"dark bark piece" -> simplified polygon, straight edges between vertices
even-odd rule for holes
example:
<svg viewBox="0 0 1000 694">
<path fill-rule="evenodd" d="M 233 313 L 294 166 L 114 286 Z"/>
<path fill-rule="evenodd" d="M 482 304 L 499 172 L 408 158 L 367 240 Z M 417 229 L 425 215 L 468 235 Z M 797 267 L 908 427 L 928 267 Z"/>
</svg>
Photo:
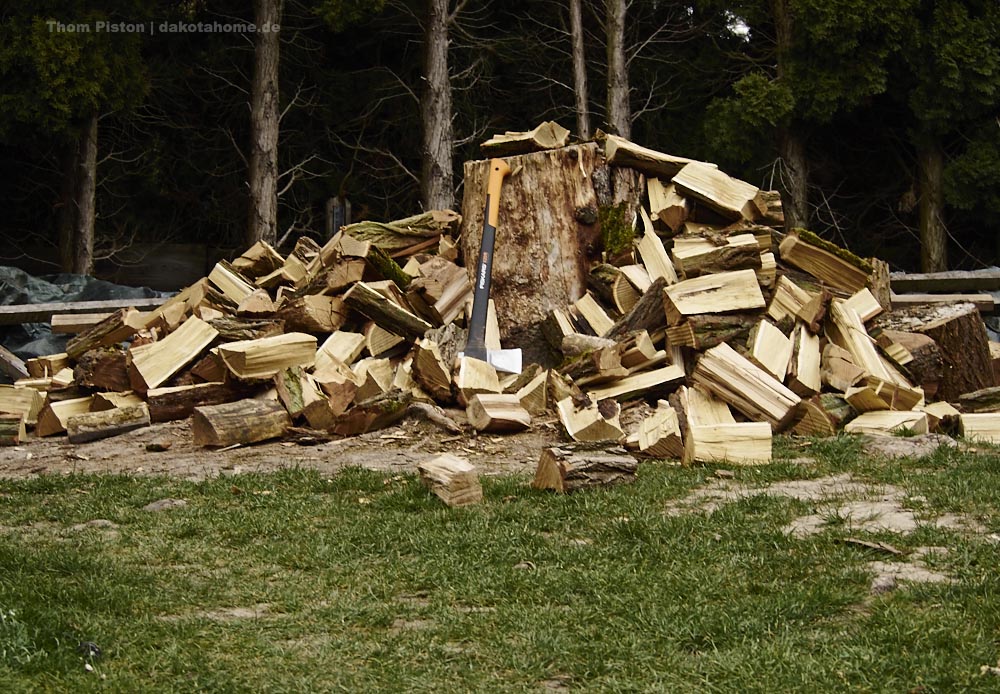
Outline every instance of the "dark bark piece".
<svg viewBox="0 0 1000 694">
<path fill-rule="evenodd" d="M 107 348 L 99 348 L 87 352 L 81 356 L 74 370 L 74 380 L 77 385 L 108 391 L 123 391 L 131 389 L 126 363 L 126 352 L 117 349 Z"/>
<path fill-rule="evenodd" d="M 654 281 L 632 309 L 625 315 L 617 321 L 604 337 L 611 338 L 616 338 L 636 331 L 645 330 L 650 333 L 666 326 L 666 318 L 663 300 L 663 291 L 667 284 L 665 278 L 659 278 Z"/>
</svg>

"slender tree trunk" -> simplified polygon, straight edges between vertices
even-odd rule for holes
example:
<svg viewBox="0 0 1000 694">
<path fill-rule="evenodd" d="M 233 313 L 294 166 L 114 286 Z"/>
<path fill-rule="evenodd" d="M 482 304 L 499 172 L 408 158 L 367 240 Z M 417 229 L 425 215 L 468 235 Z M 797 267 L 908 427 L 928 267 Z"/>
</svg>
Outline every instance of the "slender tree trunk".
<svg viewBox="0 0 1000 694">
<path fill-rule="evenodd" d="M 255 59 L 251 93 L 250 153 L 249 162 L 249 206 L 247 227 L 244 240 L 247 247 L 260 240 L 275 244 L 277 237 L 277 200 L 279 120 L 279 32 L 258 30 L 255 39 Z M 280 26 L 284 0 L 254 0 L 255 22 L 259 29 Z"/>
<path fill-rule="evenodd" d="M 925 137 L 918 147 L 919 213 L 919 231 L 921 247 L 921 271 L 926 272 L 937 272 L 947 270 L 947 231 L 944 221 L 943 182 L 944 154 L 938 140 L 932 137 Z"/>
<path fill-rule="evenodd" d="M 784 166 L 784 184 L 782 192 L 782 201 L 786 228 L 807 228 L 809 223 L 808 188 L 809 169 L 804 137 L 791 122 L 779 128 L 777 134 L 778 151 Z M 775 28 L 776 58 L 776 76 L 779 81 L 784 79 L 794 37 L 794 16 L 788 0 L 772 0 L 771 7 Z"/>
<path fill-rule="evenodd" d="M 96 181 L 97 157 L 98 114 L 95 109 L 88 117 L 81 134 L 77 164 L 75 204 L 76 210 L 75 228 L 72 244 L 72 273 L 92 275 L 94 262 L 94 235 L 96 212 Z"/>
<path fill-rule="evenodd" d="M 808 228 L 810 218 L 808 200 L 808 186 L 809 168 L 804 139 L 790 126 L 779 128 L 778 135 L 778 149 L 784 168 L 782 203 L 785 220 L 786 229 Z"/>
<path fill-rule="evenodd" d="M 421 96 L 421 114 L 423 126 L 421 192 L 421 198 L 424 209 L 450 209 L 454 207 L 453 154 L 452 96 L 448 64 L 448 50 L 449 0 L 427 0 L 427 22 L 425 32 L 425 45 L 424 66 L 425 88 Z"/>
<path fill-rule="evenodd" d="M 591 136 L 591 131 L 589 107 L 589 99 L 586 70 L 585 51 L 582 18 L 582 0 L 569 0 L 569 11 L 571 32 L 575 103 L 577 124 L 577 135 L 582 140 L 588 140 Z"/>
<path fill-rule="evenodd" d="M 73 272 L 74 264 L 74 244 L 77 214 L 77 179 L 80 145 L 79 138 L 69 143 L 62 157 L 61 166 L 62 175 L 59 199 L 59 207 L 56 220 L 59 251 L 60 269 L 64 272 Z"/>
<path fill-rule="evenodd" d="M 628 139 L 631 135 L 631 114 L 629 100 L 629 84 L 624 44 L 625 40 L 626 0 L 606 0 L 606 34 L 608 73 L 607 120 L 610 131 L 615 134 Z"/>
</svg>

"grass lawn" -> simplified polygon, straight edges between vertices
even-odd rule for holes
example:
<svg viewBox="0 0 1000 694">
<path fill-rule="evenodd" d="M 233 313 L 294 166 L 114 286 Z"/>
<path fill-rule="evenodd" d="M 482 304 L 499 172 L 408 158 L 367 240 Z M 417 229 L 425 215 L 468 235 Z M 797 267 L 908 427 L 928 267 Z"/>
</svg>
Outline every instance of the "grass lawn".
<svg viewBox="0 0 1000 694">
<path fill-rule="evenodd" d="M 657 462 L 644 463 L 637 483 L 561 496 L 530 490 L 524 477 L 485 478 L 483 505 L 447 510 L 411 476 L 391 478 L 355 469 L 329 480 L 306 470 L 230 477 L 195 483 L 158 478 L 66 476 L 0 484 L 0 692 L 519 692 L 526 691 L 663 692 L 943 692 L 1000 690 L 1000 678 L 979 673 L 1000 658 L 1000 573 L 997 569 L 1000 496 L 1000 455 L 942 450 L 925 459 L 888 462 L 866 459 L 852 438 L 823 441 L 778 440 L 778 461 L 763 468 L 734 468 L 736 481 L 755 486 L 848 472 L 863 482 L 905 488 L 908 508 L 921 520 L 947 513 L 968 514 L 982 526 L 978 531 L 947 530 L 927 521 L 907 535 L 857 532 L 835 518 L 819 533 L 798 539 L 783 530 L 793 519 L 816 511 L 816 502 L 763 494 L 730 502 L 713 512 L 665 513 L 666 507 L 712 479 L 716 467 L 680 468 Z M 930 562 L 952 582 L 907 585 L 872 595 L 870 562 L 907 560 L 842 542 L 847 536 L 890 543 L 904 552 L 929 545 L 949 548 Z M 184 499 L 185 505 L 153 512 L 142 507 L 165 498 Z"/>
</svg>

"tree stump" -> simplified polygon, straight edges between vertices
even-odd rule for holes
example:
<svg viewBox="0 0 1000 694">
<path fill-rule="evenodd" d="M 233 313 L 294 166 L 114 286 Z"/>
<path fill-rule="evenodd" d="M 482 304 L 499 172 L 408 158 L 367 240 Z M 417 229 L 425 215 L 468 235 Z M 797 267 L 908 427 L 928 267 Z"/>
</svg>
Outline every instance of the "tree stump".
<svg viewBox="0 0 1000 694">
<path fill-rule="evenodd" d="M 589 143 L 511 157 L 506 160 L 514 171 L 506 180 L 502 189 L 492 270 L 491 296 L 496 304 L 500 333 L 505 345 L 525 350 L 525 362 L 550 363 L 551 359 L 541 338 L 540 325 L 553 309 L 565 307 L 582 297 L 586 289 L 590 263 L 600 252 L 600 226 L 598 222 L 598 202 L 594 189 L 593 172 L 604 162 L 598 144 Z M 461 248 L 468 273 L 475 272 L 482 234 L 488 160 L 466 162 L 462 218 Z"/>
</svg>

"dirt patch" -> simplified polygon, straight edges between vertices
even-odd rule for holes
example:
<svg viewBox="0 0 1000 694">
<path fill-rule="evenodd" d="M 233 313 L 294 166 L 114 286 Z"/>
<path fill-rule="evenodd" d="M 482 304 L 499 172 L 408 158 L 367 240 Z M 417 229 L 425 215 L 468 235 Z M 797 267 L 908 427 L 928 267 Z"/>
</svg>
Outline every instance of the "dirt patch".
<svg viewBox="0 0 1000 694">
<path fill-rule="evenodd" d="M 157 618 L 161 621 L 172 622 L 194 619 L 206 620 L 220 622 L 227 622 L 245 620 L 270 619 L 283 616 L 279 613 L 273 612 L 270 603 L 260 603 L 249 607 L 239 607 L 221 608 L 213 610 L 204 610 L 172 615 L 162 615 Z"/>
<path fill-rule="evenodd" d="M 0 479 L 23 479 L 42 475 L 89 474 L 161 475 L 192 480 L 199 480 L 240 473 L 268 472 L 291 468 L 316 469 L 327 475 L 354 466 L 385 472 L 415 472 L 418 463 L 443 452 L 465 457 L 485 475 L 520 473 L 533 473 L 542 448 L 562 442 L 562 434 L 555 419 L 541 420 L 527 431 L 503 436 L 476 434 L 468 427 L 464 410 L 448 410 L 447 414 L 464 428 L 467 433 L 455 435 L 421 419 L 408 419 L 393 427 L 353 437 L 310 446 L 278 441 L 226 450 L 205 449 L 194 444 L 187 420 L 158 424 L 109 439 L 82 444 L 70 444 L 65 436 L 29 440 L 19 446 L 0 449 Z M 147 451 L 147 443 L 171 442 L 167 451 Z"/>
<path fill-rule="evenodd" d="M 958 446 L 957 442 L 950 437 L 942 434 L 926 434 L 909 437 L 870 434 L 862 436 L 862 449 L 867 455 L 889 459 L 910 458 L 920 458 L 928 456 L 934 453 L 941 447 L 954 448 Z"/>
</svg>

